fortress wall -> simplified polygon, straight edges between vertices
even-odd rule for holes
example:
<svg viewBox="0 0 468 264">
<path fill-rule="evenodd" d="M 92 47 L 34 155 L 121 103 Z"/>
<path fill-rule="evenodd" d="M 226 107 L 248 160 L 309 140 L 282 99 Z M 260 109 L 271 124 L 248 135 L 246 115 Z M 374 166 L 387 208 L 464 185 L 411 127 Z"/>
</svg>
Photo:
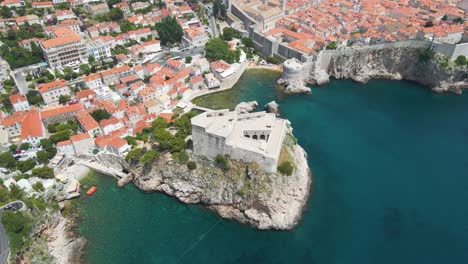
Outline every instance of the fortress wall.
<svg viewBox="0 0 468 264">
<path fill-rule="evenodd" d="M 462 55 L 466 57 L 468 57 L 468 43 L 463 43 L 455 45 L 455 47 L 451 56 L 451 59 L 454 60 L 459 56 Z"/>
</svg>

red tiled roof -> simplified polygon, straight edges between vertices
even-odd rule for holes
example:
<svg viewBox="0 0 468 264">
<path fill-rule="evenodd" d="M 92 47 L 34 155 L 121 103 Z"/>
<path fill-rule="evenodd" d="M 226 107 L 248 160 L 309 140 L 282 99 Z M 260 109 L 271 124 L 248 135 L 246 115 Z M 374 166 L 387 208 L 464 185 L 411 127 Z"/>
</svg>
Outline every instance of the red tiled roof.
<svg viewBox="0 0 468 264">
<path fill-rule="evenodd" d="M 56 143 L 56 146 L 59 147 L 67 145 L 71 145 L 72 143 L 72 141 L 70 140 L 67 140 L 63 141 Z"/>
<path fill-rule="evenodd" d="M 87 131 L 94 129 L 99 127 L 99 126 L 96 120 L 86 111 L 79 111 L 81 112 L 77 112 L 75 115 L 78 121 L 84 128 Z"/>
<path fill-rule="evenodd" d="M 60 79 L 53 81 L 54 82 L 40 84 L 36 87 L 39 91 L 41 93 L 47 92 L 47 91 L 66 86 L 68 86 L 68 82 L 62 79 Z"/>
<path fill-rule="evenodd" d="M 45 136 L 43 128 L 43 125 L 40 117 L 40 113 L 36 110 L 33 110 L 29 111 L 22 123 L 21 130 L 21 139 L 25 139 L 33 137 L 43 137 Z"/>
<path fill-rule="evenodd" d="M 82 140 L 89 139 L 91 138 L 89 134 L 87 133 L 82 133 L 75 135 L 71 136 L 70 140 L 73 142 L 77 142 Z"/>
<path fill-rule="evenodd" d="M 84 107 L 82 104 L 78 103 L 79 104 L 75 104 L 66 106 L 58 107 L 53 109 L 42 111 L 41 114 L 42 118 L 45 118 L 53 116 L 70 112 L 76 112 L 84 109 Z"/>
<path fill-rule="evenodd" d="M 9 97 L 11 104 L 20 103 L 18 102 L 23 102 L 27 101 L 26 97 L 24 95 L 17 93 L 18 94 L 14 94 Z"/>
</svg>

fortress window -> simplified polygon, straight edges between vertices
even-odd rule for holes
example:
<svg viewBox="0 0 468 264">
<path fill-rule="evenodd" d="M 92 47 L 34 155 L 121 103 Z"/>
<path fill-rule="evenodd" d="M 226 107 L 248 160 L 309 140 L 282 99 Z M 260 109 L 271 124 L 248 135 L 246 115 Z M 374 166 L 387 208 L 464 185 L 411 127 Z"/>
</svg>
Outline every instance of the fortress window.
<svg viewBox="0 0 468 264">
<path fill-rule="evenodd" d="M 260 139 L 262 140 L 265 140 L 265 135 L 260 135 Z"/>
<path fill-rule="evenodd" d="M 253 134 L 252 139 L 257 140 L 258 138 L 258 136 L 257 135 L 254 135 Z"/>
</svg>

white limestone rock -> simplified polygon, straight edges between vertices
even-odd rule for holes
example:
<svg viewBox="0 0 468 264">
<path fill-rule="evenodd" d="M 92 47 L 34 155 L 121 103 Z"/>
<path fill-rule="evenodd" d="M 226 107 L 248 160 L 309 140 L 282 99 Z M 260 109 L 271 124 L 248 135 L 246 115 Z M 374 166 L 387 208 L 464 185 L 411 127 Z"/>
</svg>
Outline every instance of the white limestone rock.
<svg viewBox="0 0 468 264">
<path fill-rule="evenodd" d="M 184 203 L 199 203 L 216 212 L 222 217 L 236 220 L 253 226 L 260 229 L 278 229 L 283 230 L 295 228 L 300 219 L 308 198 L 311 181 L 311 174 L 308 166 L 305 152 L 301 147 L 290 142 L 287 148 L 294 160 L 296 169 L 290 177 L 276 173 L 266 173 L 258 168 L 257 164 L 247 164 L 241 161 L 230 160 L 230 167 L 229 171 L 223 171 L 215 165 L 213 161 L 200 157 L 191 157 L 197 164 L 197 170 L 189 171 L 185 165 L 175 162 L 169 165 L 164 161 L 165 157 L 160 158 L 150 169 L 137 167 L 132 171 L 135 175 L 134 184 L 143 191 L 160 191 L 176 197 Z"/>
<path fill-rule="evenodd" d="M 243 114 L 253 112 L 258 106 L 258 102 L 256 101 L 252 101 L 250 102 L 242 102 L 238 104 L 235 108 L 236 113 L 239 114 Z"/>
<path fill-rule="evenodd" d="M 268 113 L 272 113 L 276 115 L 277 116 L 279 116 L 279 105 L 275 102 L 277 101 L 271 101 L 264 106 L 264 110 Z"/>
</svg>

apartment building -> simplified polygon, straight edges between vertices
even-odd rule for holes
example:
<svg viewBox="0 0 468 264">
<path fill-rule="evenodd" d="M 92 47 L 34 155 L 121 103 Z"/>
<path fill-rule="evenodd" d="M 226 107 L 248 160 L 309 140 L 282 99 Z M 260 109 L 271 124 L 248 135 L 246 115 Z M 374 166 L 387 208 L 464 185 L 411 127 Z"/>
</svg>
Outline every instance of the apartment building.
<svg viewBox="0 0 468 264">
<path fill-rule="evenodd" d="M 68 28 L 57 28 L 53 33 L 54 38 L 50 39 L 41 41 L 40 46 L 43 52 L 45 58 L 51 68 L 57 69 L 61 69 L 67 67 L 78 68 L 80 64 L 87 62 L 87 51 L 85 42 L 75 32 Z"/>
<path fill-rule="evenodd" d="M 111 52 L 110 45 L 102 41 L 98 40 L 94 41 L 91 41 L 86 44 L 87 52 L 88 56 L 90 56 L 94 57 L 96 61 L 107 59 L 111 57 Z"/>
<path fill-rule="evenodd" d="M 49 83 L 40 84 L 36 86 L 37 89 L 41 95 L 45 104 L 52 105 L 58 105 L 59 103 L 59 99 L 61 95 L 67 96 L 71 96 L 71 93 L 67 82 L 64 80 L 59 79 Z"/>
</svg>

